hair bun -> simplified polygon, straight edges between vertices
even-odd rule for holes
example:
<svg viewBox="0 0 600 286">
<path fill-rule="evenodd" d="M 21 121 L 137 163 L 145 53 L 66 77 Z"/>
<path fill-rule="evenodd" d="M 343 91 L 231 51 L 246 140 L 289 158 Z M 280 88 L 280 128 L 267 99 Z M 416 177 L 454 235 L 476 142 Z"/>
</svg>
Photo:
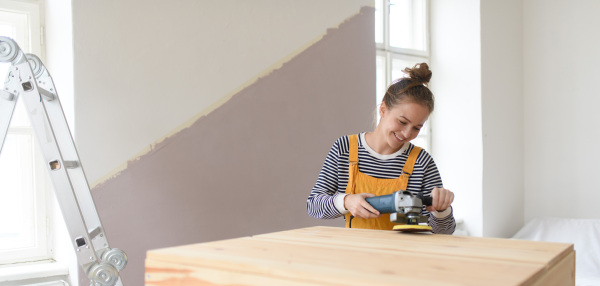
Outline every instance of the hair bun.
<svg viewBox="0 0 600 286">
<path fill-rule="evenodd" d="M 406 68 L 402 71 L 410 78 L 411 82 L 413 82 L 417 84 L 422 84 L 427 86 L 432 76 L 432 73 L 427 63 L 421 63 L 417 64 L 411 68 Z"/>
</svg>

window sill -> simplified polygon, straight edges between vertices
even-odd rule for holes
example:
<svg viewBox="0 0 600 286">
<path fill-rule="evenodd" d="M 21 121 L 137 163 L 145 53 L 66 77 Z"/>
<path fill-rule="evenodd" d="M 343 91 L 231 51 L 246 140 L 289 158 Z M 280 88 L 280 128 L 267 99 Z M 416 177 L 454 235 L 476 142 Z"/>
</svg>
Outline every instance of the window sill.
<svg viewBox="0 0 600 286">
<path fill-rule="evenodd" d="M 47 260 L 45 261 L 4 265 L 0 266 L 0 284 L 4 282 L 14 282 L 18 281 L 53 277 L 57 277 L 57 279 L 65 279 L 69 273 L 68 266 L 51 260 Z"/>
</svg>

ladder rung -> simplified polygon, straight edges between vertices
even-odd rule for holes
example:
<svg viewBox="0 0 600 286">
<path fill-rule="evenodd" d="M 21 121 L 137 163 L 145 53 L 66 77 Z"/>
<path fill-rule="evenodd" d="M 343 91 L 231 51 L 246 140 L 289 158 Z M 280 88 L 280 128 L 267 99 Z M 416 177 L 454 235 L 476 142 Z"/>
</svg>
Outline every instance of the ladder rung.
<svg viewBox="0 0 600 286">
<path fill-rule="evenodd" d="M 5 90 L 0 90 L 0 97 L 1 97 L 6 100 L 10 101 L 14 100 L 14 94 L 9 92 Z"/>
<path fill-rule="evenodd" d="M 40 87 L 38 87 L 38 90 L 41 96 L 48 101 L 51 101 L 55 99 L 56 97 L 53 93 Z"/>
<path fill-rule="evenodd" d="M 63 163 L 65 167 L 65 168 L 72 169 L 79 167 L 79 165 L 78 161 L 63 161 Z"/>
<path fill-rule="evenodd" d="M 69 169 L 73 169 L 79 167 L 79 165 L 78 161 L 63 161 L 62 164 L 65 168 Z M 61 168 L 61 164 L 59 160 L 55 160 L 50 162 L 49 163 L 51 170 L 57 170 Z"/>
<path fill-rule="evenodd" d="M 101 227 L 96 227 L 96 228 L 92 230 L 89 234 L 90 239 L 93 239 L 101 233 L 102 231 Z"/>
</svg>

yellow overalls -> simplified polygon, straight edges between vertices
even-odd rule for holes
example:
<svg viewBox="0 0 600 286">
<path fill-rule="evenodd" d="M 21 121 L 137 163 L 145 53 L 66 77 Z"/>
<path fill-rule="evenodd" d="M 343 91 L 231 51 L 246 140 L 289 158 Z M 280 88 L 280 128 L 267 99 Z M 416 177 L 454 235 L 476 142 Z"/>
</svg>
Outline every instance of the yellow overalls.
<svg viewBox="0 0 600 286">
<path fill-rule="evenodd" d="M 377 196 L 387 195 L 399 190 L 406 190 L 408 184 L 409 178 L 413 171 L 414 165 L 419 154 L 422 149 L 416 146 L 412 149 L 404 166 L 401 175 L 395 179 L 378 179 L 360 172 L 358 164 L 358 135 L 349 135 L 349 179 L 345 194 L 371 193 Z M 353 217 L 351 213 L 345 215 L 347 228 L 360 228 L 371 229 L 392 230 L 395 224 L 390 221 L 390 214 L 382 214 L 379 218 L 367 219 Z"/>
</svg>

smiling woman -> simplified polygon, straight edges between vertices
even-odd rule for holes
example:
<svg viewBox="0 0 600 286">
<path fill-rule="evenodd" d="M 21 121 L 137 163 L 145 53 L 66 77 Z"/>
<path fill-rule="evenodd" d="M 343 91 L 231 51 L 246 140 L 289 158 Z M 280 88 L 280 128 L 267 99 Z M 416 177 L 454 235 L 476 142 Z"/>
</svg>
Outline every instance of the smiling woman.
<svg viewBox="0 0 600 286">
<path fill-rule="evenodd" d="M 433 94 L 427 87 L 432 75 L 432 73 L 426 63 L 416 64 L 412 69 L 407 67 L 404 71 L 409 77 L 400 79 L 394 82 L 388 89 L 383 98 L 379 111 L 380 121 L 374 133 L 367 133 L 367 141 L 371 143 L 376 142 L 378 145 L 375 150 L 383 154 L 389 154 L 395 152 L 400 148 L 399 144 L 403 144 L 412 140 L 417 137 L 434 108 L 434 99 Z M 372 134 L 384 134 L 385 141 L 379 140 Z"/>
<path fill-rule="evenodd" d="M 409 101 L 389 108 L 387 104 L 382 103 L 380 107 L 380 113 L 381 119 L 378 128 L 380 133 L 387 134 L 384 140 L 377 140 L 374 133 L 369 132 L 365 134 L 366 140 L 377 153 L 384 154 L 392 154 L 401 148 L 404 144 L 416 139 L 429 116 L 430 112 L 427 107 L 419 103 Z"/>
<path fill-rule="evenodd" d="M 374 131 L 341 137 L 335 142 L 326 159 L 316 183 L 307 201 L 307 208 L 310 215 L 317 218 L 330 219 L 345 216 L 346 227 L 352 227 L 390 230 L 394 227 L 389 214 L 381 214 L 366 201 L 368 197 L 388 195 L 399 190 L 408 191 L 415 195 L 431 196 L 433 205 L 422 209 L 422 214 L 429 217 L 428 223 L 435 233 L 452 234 L 456 226 L 451 206 L 455 194 L 443 187 L 441 177 L 433 159 L 428 152 L 410 142 L 417 137 L 434 108 L 434 96 L 427 86 L 432 75 L 426 62 L 404 70 L 407 76 L 398 80 L 389 87 L 379 108 L 380 121 Z"/>
<path fill-rule="evenodd" d="M 429 0 L 375 0 L 376 9 L 375 16 L 375 42 L 377 47 L 376 64 L 377 69 L 376 76 L 376 103 L 380 104 L 386 89 L 395 79 L 402 77 L 403 69 L 408 66 L 413 66 L 417 63 L 430 61 L 430 52 L 429 45 L 430 41 L 429 24 Z M 431 151 L 431 125 L 427 123 L 421 129 L 418 137 L 414 139 L 414 143 L 426 150 Z M 377 122 L 381 119 L 377 116 Z"/>
</svg>

